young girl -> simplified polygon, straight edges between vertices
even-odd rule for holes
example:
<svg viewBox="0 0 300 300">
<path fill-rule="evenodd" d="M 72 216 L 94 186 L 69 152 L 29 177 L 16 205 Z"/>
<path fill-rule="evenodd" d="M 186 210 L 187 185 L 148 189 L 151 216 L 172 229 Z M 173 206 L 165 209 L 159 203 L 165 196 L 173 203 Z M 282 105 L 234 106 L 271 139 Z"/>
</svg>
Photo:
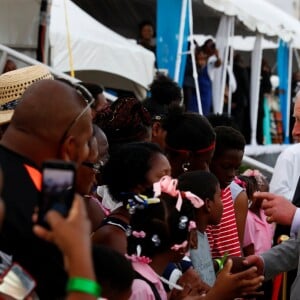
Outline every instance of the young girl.
<svg viewBox="0 0 300 300">
<path fill-rule="evenodd" d="M 211 286 L 214 284 L 216 278 L 215 273 L 214 266 L 206 233 L 205 232 L 207 225 L 217 225 L 221 219 L 223 211 L 223 205 L 221 199 L 221 192 L 218 179 L 212 173 L 204 171 L 194 171 L 182 174 L 179 178 L 178 188 L 182 190 L 189 190 L 205 201 L 203 206 L 195 209 L 195 218 L 197 230 L 197 236 L 195 242 L 191 241 L 190 256 L 193 266 L 204 282 Z"/>
<path fill-rule="evenodd" d="M 272 244 L 274 232 L 274 224 L 269 224 L 266 219 L 263 209 L 261 207 L 262 200 L 253 197 L 253 193 L 257 191 L 268 191 L 269 185 L 265 177 L 257 170 L 252 170 L 248 169 L 240 177 L 239 175 L 236 181 L 245 188 L 249 199 L 249 208 L 246 220 L 245 231 L 243 245 L 242 244 L 244 256 L 248 256 L 254 254 L 259 255 L 264 252 L 268 250 L 272 247 Z M 263 286 L 264 294 L 264 298 L 260 299 L 271 299 L 272 281 L 266 281 Z"/>
<path fill-rule="evenodd" d="M 123 254 L 126 254 L 127 244 L 126 232 L 130 219 L 130 215 L 126 208 L 127 200 L 132 197 L 132 193 L 153 194 L 152 185 L 162 177 L 170 173 L 170 166 L 166 157 L 158 146 L 154 144 L 146 142 L 136 142 L 127 144 L 122 146 L 112 154 L 109 160 L 103 170 L 103 181 L 108 186 L 108 190 L 113 200 L 117 203 L 117 207 L 108 217 L 104 219 L 102 223 L 99 222 L 98 229 L 94 231 L 93 239 L 93 243 L 98 244 L 102 244 L 113 248 Z"/>
<path fill-rule="evenodd" d="M 131 210 L 132 214 L 130 224 L 132 232 L 128 239 L 128 257 L 131 261 L 136 272 L 136 278 L 133 282 L 131 300 L 136 299 L 156 299 L 167 300 L 167 294 L 164 289 L 161 279 L 162 274 L 169 262 L 179 262 L 183 257 L 188 248 L 188 232 L 193 224 L 193 211 L 191 203 L 182 197 L 180 192 L 176 190 L 176 182 L 172 181 L 175 183 L 169 190 L 169 194 L 165 193 L 161 193 L 160 198 L 157 203 L 142 205 L 134 199 L 134 205 L 130 204 L 130 208 L 134 207 L 134 211 Z M 194 196 L 196 201 L 201 205 L 201 201 L 198 197 Z"/>
<path fill-rule="evenodd" d="M 274 228 L 273 224 L 269 224 L 266 219 L 263 209 L 261 208 L 261 204 L 262 200 L 253 198 L 253 193 L 257 191 L 267 191 L 268 187 L 268 184 L 264 176 L 257 170 L 247 170 L 242 175 L 238 176 L 237 182 L 246 189 L 247 194 L 249 199 L 249 208 L 246 221 L 245 232 L 243 246 L 243 252 L 245 256 L 254 254 L 258 255 L 268 250 L 272 247 L 272 241 L 274 232 Z"/>
</svg>

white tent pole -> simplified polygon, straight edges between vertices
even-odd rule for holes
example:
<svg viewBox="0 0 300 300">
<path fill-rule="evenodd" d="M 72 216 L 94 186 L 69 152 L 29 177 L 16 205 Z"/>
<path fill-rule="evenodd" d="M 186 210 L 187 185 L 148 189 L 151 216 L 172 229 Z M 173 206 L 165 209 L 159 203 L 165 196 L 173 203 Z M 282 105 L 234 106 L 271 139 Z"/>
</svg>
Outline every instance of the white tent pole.
<svg viewBox="0 0 300 300">
<path fill-rule="evenodd" d="M 0 73 L 1 75 L 3 71 L 7 60 L 7 56 L 8 56 L 6 51 L 2 51 L 2 53 L 0 55 Z"/>
<path fill-rule="evenodd" d="M 228 16 L 228 28 L 226 34 L 226 39 L 225 54 L 223 59 L 224 61 L 224 65 L 222 77 L 220 95 L 219 94 L 220 100 L 219 114 L 223 112 L 224 102 L 224 98 L 226 82 L 227 69 L 228 63 L 229 46 L 230 38 L 231 37 L 233 32 L 232 28 L 234 25 L 234 16 L 230 16 L 229 18 Z"/>
<path fill-rule="evenodd" d="M 291 85 L 290 83 L 292 79 L 292 70 L 293 52 L 293 48 L 292 43 L 289 43 L 289 52 L 288 71 L 288 76 L 287 95 L 287 99 L 286 118 L 286 124 L 285 133 L 284 140 L 285 138 L 285 137 L 289 137 L 290 118 L 291 97 Z M 287 142 L 286 140 L 285 142 Z"/>
<path fill-rule="evenodd" d="M 197 102 L 198 106 L 199 114 L 203 115 L 201 100 L 200 92 L 198 82 L 198 75 L 195 58 L 195 47 L 193 37 L 193 23 L 192 4 L 192 0 L 188 0 L 189 16 L 190 39 L 191 59 L 192 63 L 193 75 L 195 86 Z"/>
<path fill-rule="evenodd" d="M 228 92 L 228 115 L 231 115 L 232 97 L 232 87 L 229 81 Z M 233 74 L 233 54 L 234 50 L 232 45 L 229 49 L 230 51 L 229 66 L 231 74 Z M 232 22 L 231 32 L 230 37 L 233 37 L 234 35 L 234 22 Z M 229 76 L 229 80 L 230 82 L 230 78 Z"/>
<path fill-rule="evenodd" d="M 48 1 L 47 5 L 46 18 L 45 22 L 46 26 L 45 39 L 44 43 L 45 59 L 45 63 L 49 65 L 50 65 L 50 54 L 49 56 L 50 44 L 49 36 L 50 30 L 50 20 L 51 10 L 52 0 L 46 0 Z"/>
<path fill-rule="evenodd" d="M 186 14 L 187 8 L 187 0 L 182 0 L 181 16 L 180 23 L 179 34 L 178 41 L 178 45 L 176 61 L 174 76 L 174 81 L 178 83 L 179 81 L 180 70 L 182 53 L 183 44 L 184 34 L 185 24 L 185 20 L 187 16 Z"/>
<path fill-rule="evenodd" d="M 251 79 L 250 100 L 251 110 L 250 114 L 251 124 L 251 144 L 256 146 L 257 142 L 256 140 L 257 120 L 259 100 L 260 80 L 261 73 L 262 53 L 262 40 L 263 38 L 261 34 L 257 34 L 255 40 L 254 49 L 251 56 Z"/>
</svg>

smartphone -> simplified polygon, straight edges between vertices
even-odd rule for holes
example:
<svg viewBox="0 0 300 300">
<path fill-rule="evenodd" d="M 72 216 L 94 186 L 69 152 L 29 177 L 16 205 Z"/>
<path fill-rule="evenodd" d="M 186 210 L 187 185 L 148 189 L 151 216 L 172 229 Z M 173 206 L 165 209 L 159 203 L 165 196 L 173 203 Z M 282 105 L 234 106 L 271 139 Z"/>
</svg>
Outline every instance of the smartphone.
<svg viewBox="0 0 300 300">
<path fill-rule="evenodd" d="M 75 175 L 76 171 L 75 164 L 71 162 L 61 161 L 45 161 L 42 166 L 42 189 L 38 205 L 39 209 L 38 216 L 38 223 L 44 226 L 48 227 L 45 217 L 49 210 L 55 210 L 59 212 L 62 216 L 66 217 L 72 205 L 73 200 L 75 191 L 74 184 L 75 186 Z"/>
<path fill-rule="evenodd" d="M 13 263 L 11 267 L 6 270 L 1 277 L 2 281 L 0 285 L 0 292 L 13 298 L 14 299 L 18 299 L 22 300 L 32 293 L 36 286 L 36 282 L 32 277 L 23 267 L 16 263 Z"/>
</svg>

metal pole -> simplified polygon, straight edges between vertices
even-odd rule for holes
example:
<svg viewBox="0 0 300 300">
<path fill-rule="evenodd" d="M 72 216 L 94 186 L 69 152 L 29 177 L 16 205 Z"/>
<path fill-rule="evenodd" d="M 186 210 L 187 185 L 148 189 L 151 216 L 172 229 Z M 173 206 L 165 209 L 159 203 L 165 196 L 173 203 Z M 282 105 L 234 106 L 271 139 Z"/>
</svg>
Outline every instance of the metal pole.
<svg viewBox="0 0 300 300">
<path fill-rule="evenodd" d="M 187 4 L 187 0 L 182 0 L 181 16 L 180 23 L 179 33 L 178 44 L 177 54 L 176 61 L 174 77 L 174 81 L 178 83 L 179 82 L 180 68 L 181 64 L 181 60 L 183 44 L 184 34 L 185 20 L 187 16 L 186 17 Z"/>
</svg>

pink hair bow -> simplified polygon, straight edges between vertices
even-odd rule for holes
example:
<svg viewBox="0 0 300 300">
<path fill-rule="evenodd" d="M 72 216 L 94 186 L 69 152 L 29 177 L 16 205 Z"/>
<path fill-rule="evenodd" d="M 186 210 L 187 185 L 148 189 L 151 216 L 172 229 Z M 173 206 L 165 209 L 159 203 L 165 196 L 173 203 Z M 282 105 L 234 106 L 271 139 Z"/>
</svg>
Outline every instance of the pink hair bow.
<svg viewBox="0 0 300 300">
<path fill-rule="evenodd" d="M 182 198 L 181 193 L 177 188 L 178 179 L 173 179 L 169 176 L 165 175 L 167 176 L 164 176 L 157 182 L 153 184 L 154 196 L 155 197 L 156 197 L 160 196 L 162 192 L 170 195 L 174 197 L 178 197 L 176 205 L 176 209 L 179 211 L 181 210 L 182 202 Z"/>
<path fill-rule="evenodd" d="M 130 255 L 130 256 L 126 254 L 125 253 L 126 258 L 133 262 L 140 262 L 146 264 L 148 264 L 152 262 L 152 260 L 148 257 L 144 256 Z"/>
<path fill-rule="evenodd" d="M 254 177 L 258 177 L 262 176 L 261 172 L 260 171 L 256 169 L 252 170 L 253 169 L 246 169 L 248 170 L 244 171 L 242 175 L 248 176 L 248 177 L 252 176 Z"/>
<path fill-rule="evenodd" d="M 171 247 L 171 250 L 177 251 L 181 249 L 184 249 L 185 250 L 188 244 L 187 240 L 186 240 L 180 244 L 176 244 Z"/>
<path fill-rule="evenodd" d="M 234 180 L 234 182 L 243 187 L 244 188 L 246 188 L 246 183 L 237 177 L 235 177 Z"/>
<path fill-rule="evenodd" d="M 138 231 L 140 232 L 136 231 L 133 231 L 132 234 L 134 237 L 139 238 L 145 238 L 146 234 L 144 231 Z"/>
<path fill-rule="evenodd" d="M 196 208 L 199 208 L 203 206 L 204 205 L 204 201 L 201 198 L 189 191 L 185 191 L 187 192 L 183 192 L 183 197 L 191 201 L 192 205 Z"/>
</svg>

